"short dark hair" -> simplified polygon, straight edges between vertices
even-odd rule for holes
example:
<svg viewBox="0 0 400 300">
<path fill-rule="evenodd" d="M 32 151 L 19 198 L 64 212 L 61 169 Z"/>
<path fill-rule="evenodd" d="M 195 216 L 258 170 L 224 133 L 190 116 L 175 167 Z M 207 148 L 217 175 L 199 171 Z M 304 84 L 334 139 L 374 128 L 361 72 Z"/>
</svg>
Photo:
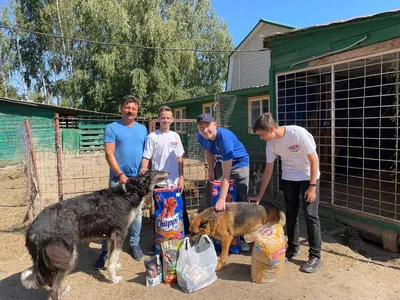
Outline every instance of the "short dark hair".
<svg viewBox="0 0 400 300">
<path fill-rule="evenodd" d="M 166 106 L 161 106 L 159 109 L 158 114 L 158 118 L 162 112 L 171 112 L 172 114 L 172 111 L 170 107 Z"/>
<path fill-rule="evenodd" d="M 259 130 L 264 130 L 269 131 L 269 127 L 272 126 L 276 128 L 278 128 L 278 124 L 277 123 L 273 117 L 271 113 L 264 113 L 263 115 L 258 118 L 255 122 L 253 126 L 253 131 L 254 133 Z"/>
<path fill-rule="evenodd" d="M 140 103 L 139 99 L 132 95 L 127 95 L 125 96 L 124 96 L 121 102 L 120 107 L 123 107 L 125 104 L 130 103 L 136 103 L 139 108 Z"/>
</svg>

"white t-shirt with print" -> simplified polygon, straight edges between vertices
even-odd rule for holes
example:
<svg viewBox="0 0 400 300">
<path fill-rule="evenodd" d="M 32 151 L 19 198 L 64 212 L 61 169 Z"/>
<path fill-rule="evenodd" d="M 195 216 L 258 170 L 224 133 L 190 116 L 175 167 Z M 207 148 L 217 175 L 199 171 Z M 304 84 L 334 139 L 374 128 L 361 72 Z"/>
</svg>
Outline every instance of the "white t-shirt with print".
<svg viewBox="0 0 400 300">
<path fill-rule="evenodd" d="M 308 155 L 316 151 L 316 145 L 313 136 L 305 129 L 301 127 L 293 125 L 285 126 L 286 130 L 284 136 L 280 139 L 275 139 L 267 143 L 266 148 L 266 159 L 267 163 L 272 163 L 276 158 L 278 154 L 281 158 L 282 164 L 282 180 L 299 181 L 310 180 L 310 163 L 306 155 Z M 318 171 L 317 180 L 320 176 L 320 172 Z"/>
<path fill-rule="evenodd" d="M 165 181 L 156 185 L 165 186 L 171 183 L 176 186 L 177 186 L 179 178 L 179 168 L 177 162 L 177 158 L 182 157 L 185 152 L 184 151 L 182 143 L 180 137 L 176 132 L 172 131 L 165 133 L 159 130 L 157 130 L 149 134 L 146 143 L 143 155 L 143 157 L 151 160 L 152 164 L 152 169 L 160 171 L 165 170 L 171 171 L 170 172 L 168 179 L 169 182 Z"/>
</svg>

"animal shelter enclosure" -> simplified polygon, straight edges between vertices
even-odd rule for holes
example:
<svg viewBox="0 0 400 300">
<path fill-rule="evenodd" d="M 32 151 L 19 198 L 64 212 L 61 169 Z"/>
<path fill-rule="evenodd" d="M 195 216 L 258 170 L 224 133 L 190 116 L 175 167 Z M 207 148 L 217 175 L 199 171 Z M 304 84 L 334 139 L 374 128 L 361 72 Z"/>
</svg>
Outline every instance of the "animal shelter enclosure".
<svg viewBox="0 0 400 300">
<path fill-rule="evenodd" d="M 393 51 L 318 67 L 280 74 L 276 76 L 277 110 L 278 122 L 282 125 L 298 125 L 307 128 L 314 136 L 320 161 L 321 178 L 320 183 L 321 201 L 336 206 L 393 220 L 400 220 L 400 174 L 398 169 L 399 163 L 399 74 L 399 51 Z"/>
</svg>

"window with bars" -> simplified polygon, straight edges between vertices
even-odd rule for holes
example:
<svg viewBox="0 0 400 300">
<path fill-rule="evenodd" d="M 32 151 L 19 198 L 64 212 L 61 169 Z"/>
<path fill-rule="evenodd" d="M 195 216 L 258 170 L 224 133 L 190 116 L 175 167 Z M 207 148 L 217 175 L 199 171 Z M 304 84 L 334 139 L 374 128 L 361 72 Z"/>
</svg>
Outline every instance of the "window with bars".
<svg viewBox="0 0 400 300">
<path fill-rule="evenodd" d="M 277 75 L 276 87 L 277 103 L 277 118 L 280 125 L 298 125 L 304 127 L 314 135 L 320 160 L 321 177 L 320 192 L 321 201 L 355 210 L 400 221 L 400 175 L 397 167 L 399 163 L 399 95 L 400 83 L 399 52 L 397 51 L 334 64 L 327 66 Z"/>
<path fill-rule="evenodd" d="M 248 122 L 249 134 L 253 134 L 252 128 L 257 118 L 258 118 L 264 113 L 269 112 L 269 96 L 267 95 L 262 95 L 264 96 L 249 97 L 248 100 L 249 111 Z"/>
</svg>

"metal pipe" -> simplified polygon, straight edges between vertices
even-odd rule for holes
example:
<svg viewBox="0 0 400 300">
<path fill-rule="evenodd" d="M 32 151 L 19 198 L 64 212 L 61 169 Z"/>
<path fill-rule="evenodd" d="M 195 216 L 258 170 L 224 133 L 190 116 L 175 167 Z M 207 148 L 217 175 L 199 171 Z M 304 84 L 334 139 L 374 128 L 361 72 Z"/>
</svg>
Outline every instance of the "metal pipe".
<svg viewBox="0 0 400 300">
<path fill-rule="evenodd" d="M 314 60 L 322 58 L 333 55 L 339 53 L 343 52 L 357 45 L 362 42 L 368 38 L 368 36 L 365 36 L 365 37 L 354 43 L 342 49 L 327 53 L 324 54 L 319 56 L 310 58 L 293 64 L 292 63 L 291 68 L 292 68 L 297 65 L 308 62 Z"/>
<path fill-rule="evenodd" d="M 58 187 L 58 191 L 59 201 L 63 201 L 63 195 L 62 174 L 62 151 L 60 133 L 60 127 L 59 114 L 55 113 L 54 121 L 55 131 L 55 143 L 56 153 L 57 171 Z"/>
</svg>

